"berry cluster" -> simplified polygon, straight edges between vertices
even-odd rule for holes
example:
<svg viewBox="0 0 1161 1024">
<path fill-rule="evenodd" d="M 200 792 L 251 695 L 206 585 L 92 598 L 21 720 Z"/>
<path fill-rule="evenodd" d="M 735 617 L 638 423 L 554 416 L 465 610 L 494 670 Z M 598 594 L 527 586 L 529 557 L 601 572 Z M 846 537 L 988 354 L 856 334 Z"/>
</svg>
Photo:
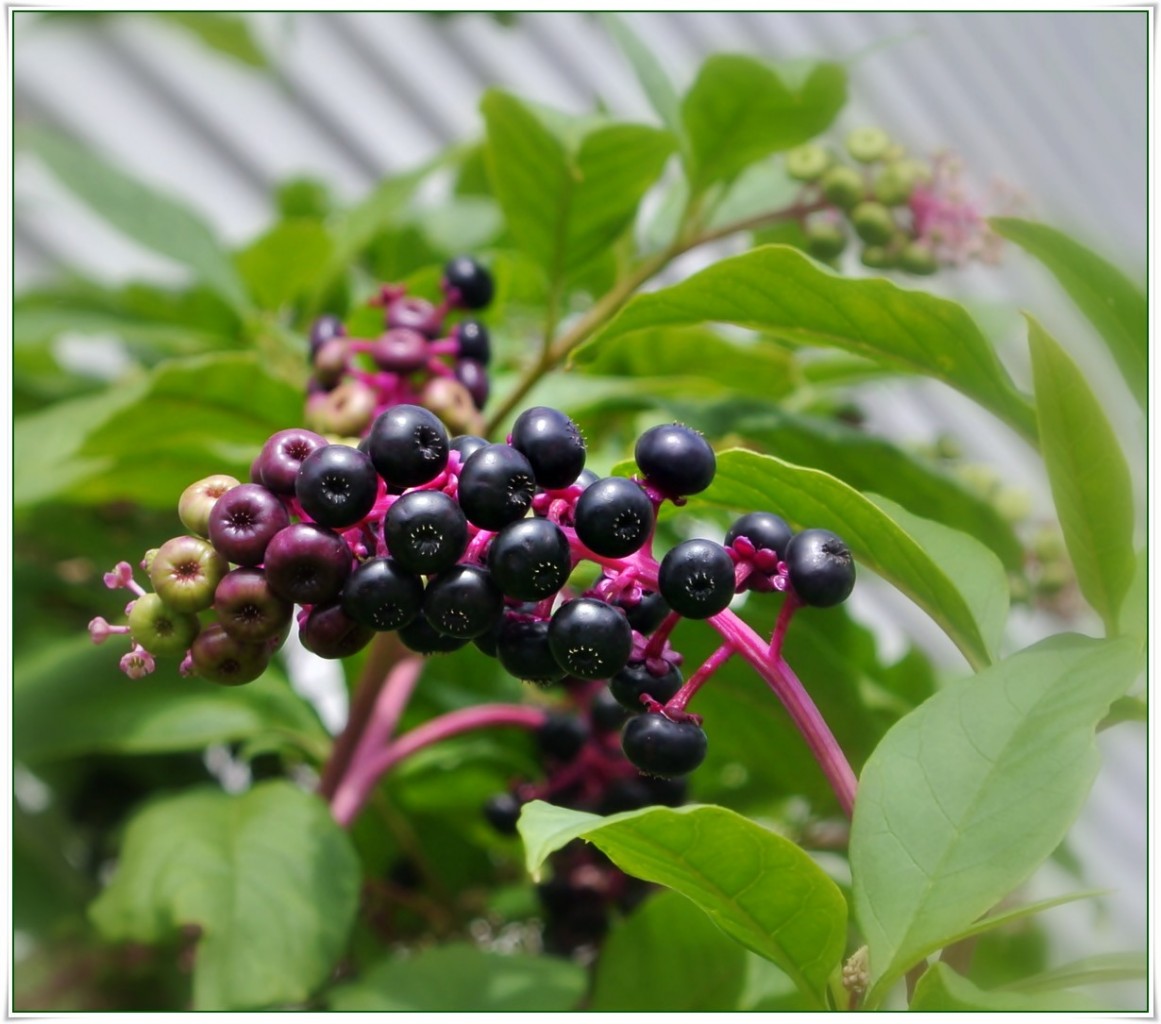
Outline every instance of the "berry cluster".
<svg viewBox="0 0 1161 1024">
<path fill-rule="evenodd" d="M 554 408 L 534 407 L 518 416 L 507 443 L 493 444 L 473 435 L 450 436 L 437 415 L 418 405 L 400 404 L 378 414 L 357 446 L 332 442 L 308 429 L 282 430 L 268 439 L 252 467 L 250 483 L 214 476 L 187 487 L 178 512 L 188 532 L 146 556 L 153 594 L 136 585 L 125 562 L 106 581 L 136 591 L 126 627 L 95 620 L 89 629 L 98 642 L 113 632 L 129 633 L 135 646 L 122 665 L 133 676 L 152 670 L 154 655 L 185 654 L 181 669 L 227 685 L 255 680 L 288 634 L 295 604 L 302 645 L 325 659 L 357 653 L 377 632 L 396 631 L 406 647 L 423 654 L 450 651 L 472 642 L 519 678 L 547 686 L 567 679 L 608 682 L 612 699 L 636 714 L 622 728 L 621 749 L 640 771 L 666 779 L 696 769 L 707 751 L 700 718 L 684 708 L 722 659 L 712 658 L 684 683 L 668 638 L 679 618 L 714 619 L 742 589 L 788 591 L 795 602 L 828 607 L 846 598 L 854 584 L 854 565 L 844 542 L 824 529 L 794 532 L 770 512 L 739 518 L 721 544 L 705 539 L 683 540 L 656 563 L 651 552 L 657 510 L 665 499 L 678 503 L 710 486 L 717 465 L 713 450 L 700 434 L 678 423 L 651 428 L 635 444 L 639 478 L 597 478 L 585 469 L 586 449 L 575 423 Z M 567 584 L 581 561 L 595 562 L 602 572 L 591 586 L 577 594 Z"/>
<path fill-rule="evenodd" d="M 440 285 L 445 297 L 438 305 L 408 294 L 404 285 L 383 285 L 369 303 L 383 308 L 384 332 L 376 338 L 349 337 L 342 321 L 334 315 L 323 315 L 314 322 L 309 335 L 312 375 L 308 387 L 305 425 L 320 433 L 351 437 L 361 437 L 379 414 L 398 404 L 422 404 L 459 429 L 474 429 L 489 392 L 490 334 L 479 319 L 464 319 L 448 328 L 444 319 L 453 310 L 477 311 L 489 305 L 495 288 L 489 272 L 470 257 L 458 257 L 447 262 Z"/>
<path fill-rule="evenodd" d="M 786 169 L 791 177 L 812 186 L 819 210 L 806 223 L 807 243 L 810 253 L 823 261 L 835 259 L 846 249 L 849 225 L 862 243 L 861 262 L 872 269 L 897 269 L 916 275 L 933 274 L 941 264 L 961 264 L 972 257 L 993 263 L 998 256 L 999 237 L 991 231 L 981 210 L 968 199 L 960 182 L 960 163 L 944 154 L 927 163 L 910 157 L 879 128 L 861 128 L 848 134 L 845 149 L 854 164 L 839 162 L 833 152 L 818 143 L 808 143 L 786 154 Z"/>
</svg>

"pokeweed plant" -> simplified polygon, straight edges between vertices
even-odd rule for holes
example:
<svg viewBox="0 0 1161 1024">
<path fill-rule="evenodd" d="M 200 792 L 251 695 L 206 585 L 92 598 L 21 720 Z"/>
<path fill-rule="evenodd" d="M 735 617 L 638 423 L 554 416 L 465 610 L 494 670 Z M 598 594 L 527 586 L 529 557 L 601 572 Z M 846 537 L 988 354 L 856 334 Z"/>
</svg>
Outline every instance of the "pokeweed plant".
<svg viewBox="0 0 1161 1024">
<path fill-rule="evenodd" d="M 63 285 L 17 298 L 14 367 L 18 577 L 30 587 L 18 613 L 14 738 L 18 776 L 49 786 L 50 808 L 16 809 L 16 927 L 38 935 L 38 951 L 17 965 L 17 1008 L 550 1010 L 1143 1009 L 1101 1002 L 1108 982 L 1145 978 L 1142 954 L 1103 950 L 1076 964 L 1050 964 L 1039 915 L 1089 892 L 1028 903 L 1020 891 L 1046 859 L 1069 863 L 1066 839 L 1099 770 L 1095 731 L 1144 720 L 1146 560 L 1135 546 L 1134 474 L 1100 403 L 1069 353 L 1027 314 L 1032 391 L 1021 389 L 965 307 L 919 289 L 915 278 L 998 257 L 1002 237 L 1044 262 L 1092 322 L 1145 414 L 1146 305 L 1138 288 L 1097 255 L 1043 224 L 985 213 L 966 197 L 955 160 L 918 158 L 872 127 L 833 143 L 826 134 L 846 101 L 846 70 L 834 62 L 782 68 L 733 54 L 709 58 L 683 96 L 620 20 L 605 18 L 654 107 L 654 125 L 566 115 L 497 89 L 482 96 L 484 136 L 340 209 L 317 182 L 288 185 L 276 224 L 240 252 L 225 251 L 197 216 L 60 138 L 27 131 L 18 141 L 114 227 L 190 269 L 190 287 Z M 962 393 L 1042 457 L 1060 525 L 1034 522 L 986 467 L 964 465 L 951 439 L 919 453 L 859 429 L 859 383 L 922 374 Z M 948 636 L 965 664 L 946 674 L 917 645 L 885 664 L 869 632 L 840 607 L 867 570 L 904 594 Z M 109 383 L 60 369 L 51 344 L 63 332 L 116 333 L 132 369 Z M 350 714 L 333 732 L 303 695 L 301 660 L 280 657 L 293 631 L 311 660 L 332 659 L 350 682 Z M 1059 631 L 1023 650 L 1011 650 L 1009 602 L 1048 609 Z M 726 238 L 745 249 L 675 280 L 678 259 Z M 61 981 L 75 963 L 99 964 L 101 979 Z M 854 241 L 865 270 L 848 276 L 840 257 Z"/>
</svg>

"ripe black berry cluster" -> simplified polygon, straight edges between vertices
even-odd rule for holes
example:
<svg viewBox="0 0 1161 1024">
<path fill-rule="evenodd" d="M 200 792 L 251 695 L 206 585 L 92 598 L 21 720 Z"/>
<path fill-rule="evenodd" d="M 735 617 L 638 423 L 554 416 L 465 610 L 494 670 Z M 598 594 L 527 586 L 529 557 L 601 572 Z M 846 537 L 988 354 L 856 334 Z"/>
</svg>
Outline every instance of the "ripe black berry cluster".
<svg viewBox="0 0 1161 1024">
<path fill-rule="evenodd" d="M 489 393 L 488 367 L 491 356 L 490 336 L 486 325 L 476 318 L 462 319 L 450 328 L 444 323 L 448 313 L 456 310 L 477 311 L 489 305 L 495 289 L 490 273 L 474 259 L 459 256 L 446 264 L 441 282 L 444 299 L 438 305 L 408 294 L 405 286 L 383 285 L 369 303 L 383 308 L 384 332 L 376 338 L 349 337 L 341 319 L 330 314 L 319 317 L 312 325 L 309 338 L 312 370 L 306 409 L 306 425 L 319 433 L 351 437 L 362 436 L 377 416 L 396 404 L 417 404 L 431 409 L 459 429 L 474 429 Z"/>
<path fill-rule="evenodd" d="M 872 269 L 897 269 L 916 275 L 931 275 L 943 264 L 960 264 L 973 257 L 993 263 L 998 256 L 999 237 L 991 231 L 981 210 L 968 200 L 959 179 L 960 163 L 945 154 L 927 162 L 912 158 L 881 129 L 871 127 L 854 130 L 846 139 L 845 151 L 853 163 L 842 163 L 832 151 L 819 143 L 809 143 L 786 154 L 786 169 L 791 177 L 808 185 L 815 212 L 805 222 L 808 250 L 819 259 L 831 261 L 845 251 L 849 227 L 862 243 L 861 262 Z"/>
<path fill-rule="evenodd" d="M 474 643 L 517 677 L 545 686 L 571 679 L 608 682 L 611 699 L 635 714 L 622 726 L 621 747 L 631 762 L 648 775 L 670 779 L 695 769 L 706 755 L 706 732 L 685 706 L 718 663 L 707 663 L 684 683 L 669 636 L 679 617 L 714 620 L 743 589 L 788 591 L 798 603 L 829 606 L 845 599 L 854 584 L 854 564 L 842 540 L 825 530 L 793 531 L 771 513 L 752 513 L 736 521 L 722 545 L 707 539 L 683 540 L 656 562 L 651 553 L 657 509 L 665 499 L 681 504 L 710 485 L 717 465 L 713 450 L 699 433 L 677 423 L 646 430 L 635 446 L 639 478 L 598 478 L 585 469 L 586 449 L 576 425 L 559 410 L 538 406 L 519 415 L 505 444 L 470 435 L 450 436 L 438 416 L 421 406 L 401 403 L 378 414 L 357 446 L 333 442 L 306 428 L 280 431 L 266 441 L 245 484 L 221 475 L 196 482 L 182 495 L 178 512 L 188 532 L 146 556 L 153 593 L 143 591 L 124 562 L 108 582 L 137 592 L 125 628 L 95 620 L 90 630 L 98 642 L 113 632 L 129 632 L 134 646 L 123 667 L 133 675 L 152 670 L 154 655 L 184 655 L 182 670 L 228 685 L 257 679 L 288 633 L 296 604 L 300 639 L 306 648 L 325 658 L 343 658 L 363 648 L 377 632 L 396 631 L 407 648 L 427 655 Z M 594 585 L 578 593 L 567 584 L 580 561 L 595 562 L 602 570 Z"/>
</svg>

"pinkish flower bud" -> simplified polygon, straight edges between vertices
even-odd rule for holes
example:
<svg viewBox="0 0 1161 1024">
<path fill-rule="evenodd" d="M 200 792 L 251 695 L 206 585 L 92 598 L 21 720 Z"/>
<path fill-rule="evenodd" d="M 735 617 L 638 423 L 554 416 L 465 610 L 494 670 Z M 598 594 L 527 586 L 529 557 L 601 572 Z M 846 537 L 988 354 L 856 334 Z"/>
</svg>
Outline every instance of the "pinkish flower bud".
<svg viewBox="0 0 1161 1024">
<path fill-rule="evenodd" d="M 135 645 L 131 651 L 122 657 L 119 663 L 120 670 L 132 679 L 138 679 L 153 672 L 155 668 L 155 662 L 151 654 L 139 645 Z"/>
</svg>

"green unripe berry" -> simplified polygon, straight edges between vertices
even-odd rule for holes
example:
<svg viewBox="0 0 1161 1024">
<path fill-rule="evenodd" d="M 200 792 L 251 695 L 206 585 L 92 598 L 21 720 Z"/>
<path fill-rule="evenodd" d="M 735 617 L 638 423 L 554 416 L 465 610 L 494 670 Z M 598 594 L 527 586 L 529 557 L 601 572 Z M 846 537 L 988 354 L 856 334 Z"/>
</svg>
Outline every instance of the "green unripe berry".
<svg viewBox="0 0 1161 1024">
<path fill-rule="evenodd" d="M 820 181 L 824 197 L 830 202 L 844 209 L 852 207 L 862 199 L 865 193 L 864 182 L 859 172 L 853 168 L 845 166 L 836 166 L 827 171 Z"/>
<path fill-rule="evenodd" d="M 909 199 L 915 183 L 904 162 L 889 164 L 876 178 L 873 187 L 873 194 L 879 202 L 888 206 L 904 205 Z"/>
<path fill-rule="evenodd" d="M 825 148 L 815 143 L 809 143 L 787 152 L 785 159 L 786 170 L 790 177 L 798 181 L 809 182 L 817 181 L 831 164 L 831 156 Z"/>
<path fill-rule="evenodd" d="M 884 246 L 894 235 L 896 226 L 890 211 L 883 204 L 873 201 L 863 201 L 856 206 L 849 217 L 856 232 L 862 240 L 873 246 Z"/>
<path fill-rule="evenodd" d="M 873 127 L 855 129 L 847 136 L 846 143 L 847 150 L 854 159 L 862 163 L 871 163 L 883 158 L 891 146 L 891 141 L 888 135 L 881 129 Z"/>
<path fill-rule="evenodd" d="M 1009 522 L 1015 523 L 1025 519 L 1031 513 L 1032 505 L 1031 496 L 1025 489 L 1017 487 L 1001 487 L 994 495 L 992 501 L 993 506 L 1000 516 Z"/>
<path fill-rule="evenodd" d="M 817 223 L 810 226 L 807 230 L 807 247 L 811 255 L 820 260 L 827 260 L 832 259 L 842 253 L 845 248 L 847 241 L 846 234 L 841 225 L 836 223 Z"/>
<path fill-rule="evenodd" d="M 900 256 L 900 265 L 905 271 L 917 275 L 930 275 L 935 273 L 938 267 L 934 253 L 929 246 L 921 242 L 912 242 L 905 246 Z"/>
<path fill-rule="evenodd" d="M 197 617 L 192 614 L 178 612 L 167 606 L 157 594 L 148 593 L 142 596 L 134 602 L 129 614 L 128 622 L 133 640 L 154 655 L 178 655 L 184 653 L 198 634 L 199 624 Z"/>
<path fill-rule="evenodd" d="M 895 254 L 885 246 L 865 246 L 861 253 L 860 257 L 862 264 L 871 269 L 890 269 L 896 266 L 897 262 Z"/>
<path fill-rule="evenodd" d="M 229 563 L 208 541 L 190 536 L 183 536 L 169 540 L 159 548 L 151 564 L 149 572 L 154 592 L 171 608 L 178 612 L 193 613 L 207 609 L 212 605 L 216 587 L 229 570 Z"/>
<path fill-rule="evenodd" d="M 200 537 L 208 537 L 208 526 L 210 513 L 218 498 L 227 491 L 239 485 L 239 481 L 233 477 L 225 474 L 218 474 L 207 477 L 188 486 L 183 492 L 179 500 L 178 509 L 179 518 L 188 531 Z M 152 562 L 152 558 L 147 554 L 148 561 Z"/>
</svg>

